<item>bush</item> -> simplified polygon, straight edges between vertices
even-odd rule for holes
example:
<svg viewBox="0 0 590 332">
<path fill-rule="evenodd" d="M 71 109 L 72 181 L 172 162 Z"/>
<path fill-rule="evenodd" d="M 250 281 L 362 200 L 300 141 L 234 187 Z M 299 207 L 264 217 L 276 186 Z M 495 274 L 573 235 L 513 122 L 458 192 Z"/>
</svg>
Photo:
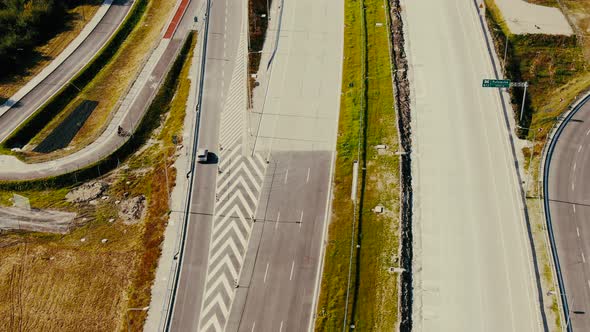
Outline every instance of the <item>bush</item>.
<svg viewBox="0 0 590 332">
<path fill-rule="evenodd" d="M 63 27 L 68 19 L 67 14 L 67 8 L 70 1 L 60 0 L 0 0 L 0 63 L 5 64 L 11 64 L 0 66 L 0 75 L 5 75 L 18 67 L 22 60 L 32 55 L 34 48 L 50 38 Z"/>
</svg>

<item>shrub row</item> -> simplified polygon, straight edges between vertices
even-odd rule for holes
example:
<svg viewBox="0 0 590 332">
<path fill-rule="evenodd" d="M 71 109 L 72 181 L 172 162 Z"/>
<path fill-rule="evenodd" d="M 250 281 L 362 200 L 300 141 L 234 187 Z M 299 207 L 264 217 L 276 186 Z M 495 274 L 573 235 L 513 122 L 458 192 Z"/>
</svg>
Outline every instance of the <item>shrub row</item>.
<svg viewBox="0 0 590 332">
<path fill-rule="evenodd" d="M 57 176 L 42 179 L 18 181 L 10 181 L 0 182 L 0 189 L 5 190 L 24 190 L 54 188 L 58 188 L 70 186 L 96 178 L 116 168 L 120 163 L 128 158 L 144 144 L 153 132 L 160 125 L 160 117 L 168 111 L 170 103 L 178 86 L 180 73 L 183 65 L 186 60 L 195 35 L 195 31 L 191 31 L 186 39 L 178 55 L 167 74 L 165 79 L 136 130 L 126 143 L 110 155 L 98 162 L 73 172 Z"/>
<path fill-rule="evenodd" d="M 63 87 L 51 98 L 46 102 L 28 119 L 24 122 L 3 142 L 2 147 L 8 149 L 16 147 L 20 148 L 24 146 L 78 95 L 79 90 L 87 86 L 100 71 L 114 56 L 128 36 L 133 30 L 142 17 L 147 7 L 149 0 L 136 0 L 131 11 L 125 20 L 107 43 L 91 61 L 68 83 Z"/>
</svg>

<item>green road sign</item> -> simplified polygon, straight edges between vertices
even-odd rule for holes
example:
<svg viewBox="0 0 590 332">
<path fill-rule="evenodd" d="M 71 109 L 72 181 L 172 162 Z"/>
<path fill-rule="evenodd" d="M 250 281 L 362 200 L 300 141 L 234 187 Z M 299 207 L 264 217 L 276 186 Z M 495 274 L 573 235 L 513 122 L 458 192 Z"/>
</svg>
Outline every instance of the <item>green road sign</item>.
<svg viewBox="0 0 590 332">
<path fill-rule="evenodd" d="M 482 87 L 499 88 L 509 88 L 510 86 L 510 80 L 506 80 L 488 79 L 483 79 L 482 83 Z"/>
</svg>

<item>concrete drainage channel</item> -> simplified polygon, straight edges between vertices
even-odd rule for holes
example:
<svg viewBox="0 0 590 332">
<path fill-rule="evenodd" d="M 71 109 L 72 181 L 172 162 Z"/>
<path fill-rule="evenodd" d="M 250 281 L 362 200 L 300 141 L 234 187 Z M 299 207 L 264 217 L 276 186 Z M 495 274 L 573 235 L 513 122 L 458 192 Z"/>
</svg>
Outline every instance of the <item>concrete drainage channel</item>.
<svg viewBox="0 0 590 332">
<path fill-rule="evenodd" d="M 392 50 L 391 50 L 395 68 L 394 76 L 395 104 L 398 121 L 398 130 L 401 148 L 401 200 L 401 267 L 405 270 L 401 275 L 400 281 L 401 285 L 400 304 L 400 320 L 399 331 L 412 331 L 412 305 L 413 301 L 412 282 L 413 241 L 412 230 L 412 218 L 413 200 L 411 166 L 411 124 L 410 91 L 407 73 L 408 65 L 404 48 L 405 39 L 403 29 L 403 22 L 399 0 L 389 0 L 390 11 Z"/>
</svg>

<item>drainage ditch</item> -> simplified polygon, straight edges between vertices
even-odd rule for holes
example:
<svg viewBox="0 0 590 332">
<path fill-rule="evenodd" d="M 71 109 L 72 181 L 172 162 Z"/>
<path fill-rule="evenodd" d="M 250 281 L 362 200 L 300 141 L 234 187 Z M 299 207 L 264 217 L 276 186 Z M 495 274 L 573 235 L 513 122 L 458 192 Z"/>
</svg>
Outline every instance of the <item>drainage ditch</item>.
<svg viewBox="0 0 590 332">
<path fill-rule="evenodd" d="M 391 37 L 393 44 L 391 50 L 395 69 L 394 74 L 395 106 L 398 117 L 398 129 L 402 151 L 400 164 L 401 172 L 401 267 L 406 271 L 401 274 L 400 281 L 401 285 L 400 304 L 400 331 L 412 331 L 412 302 L 413 298 L 412 285 L 412 259 L 413 255 L 412 220 L 413 199 L 411 169 L 411 125 L 410 92 L 407 74 L 408 65 L 404 45 L 403 23 L 400 4 L 400 0 L 388 0 L 390 5 Z"/>
</svg>

